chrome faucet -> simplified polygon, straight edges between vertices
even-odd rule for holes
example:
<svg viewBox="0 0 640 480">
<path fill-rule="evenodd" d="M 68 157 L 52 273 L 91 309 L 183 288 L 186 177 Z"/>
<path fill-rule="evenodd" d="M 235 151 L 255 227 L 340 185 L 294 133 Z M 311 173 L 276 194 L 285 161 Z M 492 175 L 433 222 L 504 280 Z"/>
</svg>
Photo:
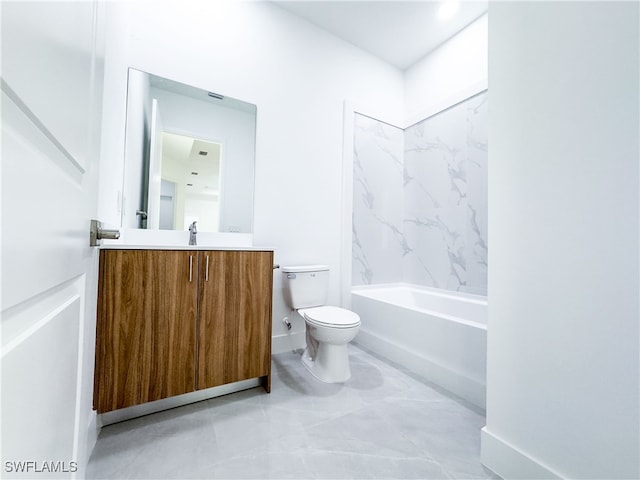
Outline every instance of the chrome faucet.
<svg viewBox="0 0 640 480">
<path fill-rule="evenodd" d="M 197 241 L 196 237 L 197 231 L 196 225 L 197 221 L 194 221 L 189 227 L 190 236 L 189 237 L 189 245 L 197 245 Z"/>
</svg>

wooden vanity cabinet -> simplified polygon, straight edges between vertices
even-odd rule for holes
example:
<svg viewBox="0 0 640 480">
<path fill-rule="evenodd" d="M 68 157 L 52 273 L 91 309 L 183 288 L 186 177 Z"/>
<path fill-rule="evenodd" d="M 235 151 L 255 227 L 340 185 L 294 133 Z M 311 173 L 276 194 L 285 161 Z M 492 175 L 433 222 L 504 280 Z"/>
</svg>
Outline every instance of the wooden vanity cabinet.
<svg viewBox="0 0 640 480">
<path fill-rule="evenodd" d="M 258 377 L 266 390 L 270 392 L 271 346 L 271 311 L 273 251 L 209 251 L 104 249 L 100 253 L 100 263 L 96 341 L 96 365 L 94 385 L 94 409 L 102 413 L 193 391 Z"/>
<path fill-rule="evenodd" d="M 96 359 L 94 383 L 94 407 L 100 413 L 156 400 L 193 391 L 195 383 L 194 363 L 197 303 L 196 251 L 127 250 L 101 250 L 100 257 L 97 324 L 96 329 Z"/>
<path fill-rule="evenodd" d="M 270 391 L 271 345 L 271 308 L 273 268 L 273 252 L 237 251 L 201 251 L 200 273 L 197 369 L 197 389 L 203 389 L 241 380 L 259 377 L 266 391 Z"/>
</svg>

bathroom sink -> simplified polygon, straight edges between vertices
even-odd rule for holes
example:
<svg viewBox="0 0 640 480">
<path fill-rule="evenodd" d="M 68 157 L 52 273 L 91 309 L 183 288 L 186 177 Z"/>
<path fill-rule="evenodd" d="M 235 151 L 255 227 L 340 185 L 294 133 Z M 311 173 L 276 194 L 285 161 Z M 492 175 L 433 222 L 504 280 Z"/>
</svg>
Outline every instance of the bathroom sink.
<svg viewBox="0 0 640 480">
<path fill-rule="evenodd" d="M 136 229 L 121 229 L 120 240 L 104 240 L 102 248 L 154 249 L 201 250 L 274 250 L 273 248 L 258 247 L 253 245 L 253 235 L 249 233 L 203 232 L 197 234 L 197 245 L 189 245 L 189 231 L 152 230 Z"/>
</svg>

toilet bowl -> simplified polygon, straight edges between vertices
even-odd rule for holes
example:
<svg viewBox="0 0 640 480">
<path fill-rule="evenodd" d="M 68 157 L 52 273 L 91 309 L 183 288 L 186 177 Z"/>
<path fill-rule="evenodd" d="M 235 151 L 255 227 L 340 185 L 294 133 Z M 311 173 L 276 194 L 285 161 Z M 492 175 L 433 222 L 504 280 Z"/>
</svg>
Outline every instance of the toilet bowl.
<svg viewBox="0 0 640 480">
<path fill-rule="evenodd" d="M 306 330 L 306 347 L 302 356 L 302 363 L 312 375 L 323 382 L 332 383 L 346 382 L 351 376 L 348 353 L 348 344 L 358 333 L 361 324 L 359 316 L 354 312 L 343 308 L 325 305 L 328 291 L 329 267 L 324 265 L 302 266 L 282 267 L 284 278 L 284 291 L 286 303 L 304 319 Z"/>
<path fill-rule="evenodd" d="M 302 363 L 312 375 L 323 382 L 332 383 L 339 383 L 347 381 L 351 376 L 347 344 L 354 339 L 360 328 L 360 318 L 356 313 L 342 308 L 330 306 L 321 306 L 316 308 L 299 309 L 298 313 L 304 318 L 306 327 L 307 345 L 302 357 Z"/>
</svg>

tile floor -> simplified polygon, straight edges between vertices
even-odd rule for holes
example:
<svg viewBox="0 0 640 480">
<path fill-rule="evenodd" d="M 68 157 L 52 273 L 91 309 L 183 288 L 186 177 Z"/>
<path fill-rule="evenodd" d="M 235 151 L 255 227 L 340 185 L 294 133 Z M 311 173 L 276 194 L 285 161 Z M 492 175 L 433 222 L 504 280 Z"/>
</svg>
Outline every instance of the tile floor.
<svg viewBox="0 0 640 480">
<path fill-rule="evenodd" d="M 393 366 L 350 344 L 352 378 L 344 384 L 324 384 L 310 376 L 300 362 L 300 354 L 295 352 L 273 355 L 272 394 L 256 388 L 103 427 L 87 468 L 87 478 L 94 479 L 262 478 L 275 479 L 339 478 L 344 479 L 376 478 L 463 479 L 499 479 L 479 463 L 480 431 L 485 422 L 482 412 Z"/>
</svg>

